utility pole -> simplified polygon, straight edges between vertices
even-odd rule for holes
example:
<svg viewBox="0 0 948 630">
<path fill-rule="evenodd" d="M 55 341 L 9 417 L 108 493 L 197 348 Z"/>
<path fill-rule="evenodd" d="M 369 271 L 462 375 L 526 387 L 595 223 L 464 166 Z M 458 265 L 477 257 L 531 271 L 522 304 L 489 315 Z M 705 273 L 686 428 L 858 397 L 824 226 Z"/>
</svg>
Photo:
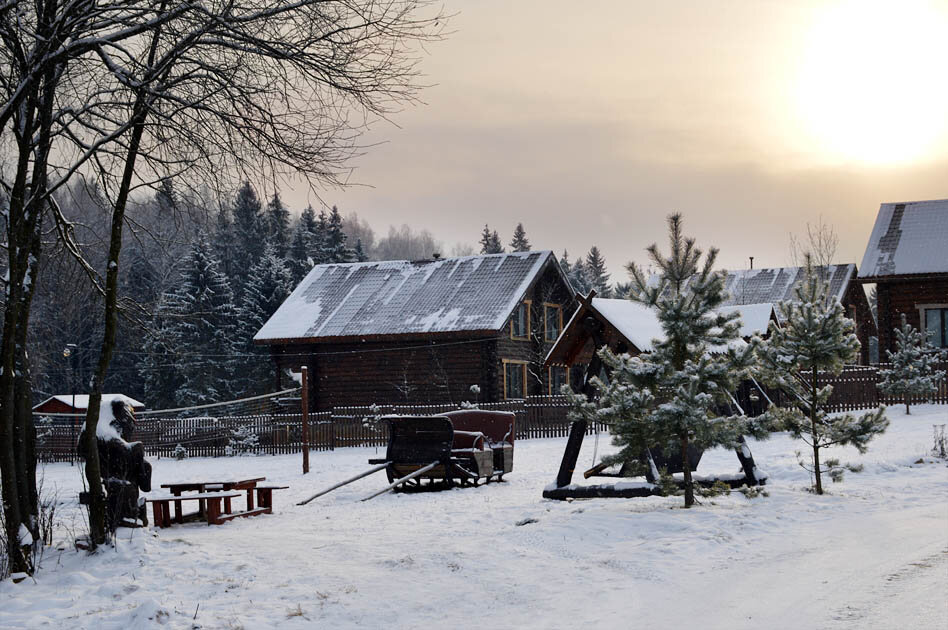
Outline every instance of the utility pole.
<svg viewBox="0 0 948 630">
<path fill-rule="evenodd" d="M 75 372 L 75 366 L 77 345 L 73 343 L 68 343 L 63 351 L 63 357 L 70 361 L 70 366 L 71 383 L 70 387 L 72 396 L 72 414 L 76 413 L 75 401 L 76 395 Z M 75 428 L 79 417 L 74 415 L 71 422 L 71 448 L 76 446 Z M 70 465 L 73 466 L 75 457 L 70 457 Z"/>
</svg>

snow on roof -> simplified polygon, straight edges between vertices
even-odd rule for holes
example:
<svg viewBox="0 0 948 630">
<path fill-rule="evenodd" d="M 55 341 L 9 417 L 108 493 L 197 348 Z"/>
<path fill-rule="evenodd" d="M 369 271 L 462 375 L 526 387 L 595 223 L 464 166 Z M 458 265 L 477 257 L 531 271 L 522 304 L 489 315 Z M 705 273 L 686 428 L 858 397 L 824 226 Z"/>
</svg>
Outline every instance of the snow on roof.
<svg viewBox="0 0 948 630">
<path fill-rule="evenodd" d="M 70 393 L 66 395 L 55 395 L 45 400 L 32 409 L 36 409 L 54 399 L 69 406 L 73 406 L 73 400 L 75 401 L 73 409 L 88 409 L 89 394 L 76 394 L 74 398 Z M 123 399 L 135 409 L 143 409 L 145 404 L 121 394 L 102 394 L 100 407 L 105 408 L 110 405 L 113 400 L 118 399 Z"/>
<path fill-rule="evenodd" d="M 740 332 L 740 337 L 749 337 L 755 334 L 766 334 L 772 316 L 775 312 L 774 305 L 770 303 L 756 304 L 734 305 L 720 307 L 718 311 L 723 314 L 728 314 L 732 312 L 738 312 L 741 317 L 742 324 Z"/>
<path fill-rule="evenodd" d="M 654 310 L 640 303 L 625 299 L 607 299 L 593 297 L 592 306 L 600 313 L 624 336 L 636 346 L 641 352 L 650 352 L 653 348 L 652 340 L 664 338 L 664 333 L 660 322 Z"/>
<path fill-rule="evenodd" d="M 306 277 L 254 337 L 254 341 L 267 341 L 376 335 L 393 335 L 444 332 L 500 330 L 547 261 L 556 259 L 549 250 L 463 257 L 428 261 L 394 261 L 317 265 Z"/>
<path fill-rule="evenodd" d="M 948 199 L 900 203 L 887 203 L 881 204 L 860 269 L 859 277 L 863 278 L 909 274 L 936 273 L 948 273 Z"/>
<path fill-rule="evenodd" d="M 782 301 L 794 301 L 794 288 L 805 279 L 805 267 L 783 267 L 740 270 L 728 270 L 725 285 L 729 295 L 724 305 L 776 304 Z M 829 284 L 829 294 L 841 302 L 855 273 L 855 264 L 834 264 L 824 267 L 817 267 Z"/>
<path fill-rule="evenodd" d="M 655 310 L 640 303 L 626 299 L 615 299 L 593 298 L 592 306 L 641 352 L 650 352 L 654 349 L 653 341 L 663 339 L 665 335 Z M 753 335 L 756 329 L 745 334 L 745 330 L 759 326 L 760 315 L 765 309 L 759 307 L 768 306 L 762 331 L 766 330 L 773 305 L 754 305 L 754 309 L 743 306 L 730 308 L 731 311 L 736 310 L 743 315 L 746 311 L 753 320 L 752 324 L 745 322 L 741 329 L 741 337 Z M 728 345 L 742 346 L 746 344 L 741 339 L 732 342 Z M 713 347 L 710 351 L 717 352 L 722 348 Z M 720 308 L 720 312 L 731 312 L 724 308 Z"/>
</svg>

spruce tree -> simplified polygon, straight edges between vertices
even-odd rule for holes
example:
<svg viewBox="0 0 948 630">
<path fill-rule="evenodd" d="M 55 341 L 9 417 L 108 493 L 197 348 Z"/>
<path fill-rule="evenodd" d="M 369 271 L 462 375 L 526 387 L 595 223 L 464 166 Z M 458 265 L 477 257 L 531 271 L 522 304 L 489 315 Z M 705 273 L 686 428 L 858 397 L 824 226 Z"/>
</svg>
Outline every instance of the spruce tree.
<svg viewBox="0 0 948 630">
<path fill-rule="evenodd" d="M 231 210 L 227 205 L 222 204 L 219 209 L 213 239 L 216 256 L 221 266 L 221 270 L 227 278 L 232 278 L 236 271 L 236 243 Z"/>
<path fill-rule="evenodd" d="M 296 225 L 288 255 L 291 272 L 293 276 L 294 283 L 300 282 L 317 262 L 312 250 L 321 249 L 321 245 L 317 241 L 319 237 L 318 228 L 318 223 L 315 212 L 311 206 L 307 206 L 303 211 Z"/>
<path fill-rule="evenodd" d="M 166 297 L 159 316 L 158 330 L 163 333 L 162 345 L 176 355 L 174 368 L 180 383 L 174 397 L 174 403 L 183 406 L 228 400 L 233 394 L 234 355 L 237 318 L 230 286 L 222 272 L 206 237 L 200 234 L 183 260 L 177 286 Z"/>
<path fill-rule="evenodd" d="M 564 274 L 568 279 L 571 273 L 572 266 L 569 261 L 568 254 L 567 250 L 564 249 L 563 253 L 559 261 L 559 264 Z"/>
<path fill-rule="evenodd" d="M 269 391 L 272 382 L 273 368 L 268 352 L 253 344 L 253 337 L 286 299 L 292 290 L 293 282 L 291 273 L 286 263 L 277 253 L 276 248 L 268 243 L 261 257 L 250 271 L 244 294 L 238 309 L 236 338 L 238 354 L 243 355 L 240 360 L 241 368 L 236 380 L 237 395 L 242 397 L 262 393 Z"/>
<path fill-rule="evenodd" d="M 606 264 L 600 251 L 594 244 L 591 248 L 586 257 L 586 271 L 590 288 L 596 291 L 598 297 L 604 298 L 608 298 L 612 297 L 612 291 L 609 283 L 610 275 L 606 270 Z"/>
<path fill-rule="evenodd" d="M 343 229 L 343 220 L 337 207 L 333 206 L 326 222 L 325 240 L 326 262 L 339 263 L 351 262 L 354 257 L 354 253 L 352 249 L 348 248 L 346 244 L 347 236 Z"/>
<path fill-rule="evenodd" d="M 528 252 L 531 248 L 522 223 L 518 223 L 515 229 L 512 240 L 510 244 L 511 251 L 518 252 Z"/>
<path fill-rule="evenodd" d="M 481 246 L 480 254 L 492 254 L 503 253 L 504 251 L 499 235 L 495 229 L 492 233 L 487 224 L 486 223 L 479 242 Z"/>
<path fill-rule="evenodd" d="M 814 475 L 816 494 L 823 494 L 822 473 L 835 470 L 821 463 L 820 450 L 832 446 L 852 445 L 861 453 L 865 452 L 869 441 L 884 431 L 888 424 L 883 407 L 857 417 L 851 414 L 828 414 L 826 406 L 833 389 L 831 385 L 825 383 L 829 376 L 838 376 L 846 363 L 856 359 L 860 346 L 855 334 L 855 324 L 845 316 L 842 305 L 836 299 L 825 299 L 827 288 L 807 257 L 805 279 L 794 289 L 795 299 L 778 304 L 783 325 L 770 324 L 768 339 L 761 342 L 759 348 L 759 370 L 763 381 L 787 394 L 787 405 L 780 408 L 772 405 L 765 415 L 775 429 L 789 431 L 794 438 L 803 440 L 812 450 L 810 465 L 800 464 Z"/>
<path fill-rule="evenodd" d="M 266 226 L 263 219 L 261 203 L 249 182 L 244 182 L 238 190 L 233 207 L 233 228 L 235 241 L 234 262 L 234 268 L 229 276 L 234 293 L 238 296 L 242 294 L 246 273 L 259 258 L 263 250 L 263 244 L 265 240 Z"/>
<path fill-rule="evenodd" d="M 880 369 L 881 380 L 878 384 L 879 389 L 884 395 L 901 398 L 905 405 L 906 414 L 910 414 L 910 403 L 912 399 L 927 399 L 937 392 L 939 383 L 945 378 L 945 371 L 935 370 L 935 364 L 945 360 L 945 353 L 930 346 L 924 336 L 907 322 L 906 317 L 903 313 L 901 319 L 901 327 L 895 331 L 896 352 L 888 351 L 891 369 Z"/>
<path fill-rule="evenodd" d="M 290 212 L 283 203 L 278 192 L 275 192 L 267 205 L 264 216 L 266 229 L 266 235 L 269 242 L 273 244 L 277 255 L 285 258 L 290 242 Z"/>
<path fill-rule="evenodd" d="M 612 461 L 637 462 L 646 450 L 659 449 L 681 457 L 684 480 L 686 508 L 694 505 L 694 487 L 688 452 L 690 447 L 705 449 L 723 445 L 736 449 L 744 433 L 762 434 L 745 416 L 722 417 L 717 411 L 729 403 L 728 393 L 734 390 L 748 367 L 753 354 L 753 346 L 739 342 L 739 314 L 721 315 L 715 311 L 725 300 L 724 274 L 712 271 L 718 251 L 712 248 L 701 263 L 702 252 L 695 245 L 695 241 L 682 235 L 680 214 L 669 217 L 671 254 L 665 258 L 654 244 L 648 248 L 649 256 L 661 271 L 659 284 L 650 287 L 645 273 L 635 263 L 629 266 L 634 288 L 632 299 L 653 309 L 662 327 L 664 338 L 654 340 L 652 351 L 633 357 L 628 354 L 617 355 L 604 347 L 599 353 L 609 375 L 607 380 L 591 379 L 599 394 L 598 400 L 590 402 L 581 394 L 572 395 L 573 415 L 610 424 L 615 444 L 621 449 Z"/>
<path fill-rule="evenodd" d="M 356 262 L 364 262 L 368 260 L 368 256 L 365 254 L 362 243 L 361 239 L 356 239 L 356 245 L 353 252 Z"/>
<path fill-rule="evenodd" d="M 587 266 L 583 258 L 579 257 L 573 264 L 568 274 L 568 278 L 573 289 L 577 292 L 583 295 L 588 295 L 592 287 L 589 277 Z"/>
</svg>

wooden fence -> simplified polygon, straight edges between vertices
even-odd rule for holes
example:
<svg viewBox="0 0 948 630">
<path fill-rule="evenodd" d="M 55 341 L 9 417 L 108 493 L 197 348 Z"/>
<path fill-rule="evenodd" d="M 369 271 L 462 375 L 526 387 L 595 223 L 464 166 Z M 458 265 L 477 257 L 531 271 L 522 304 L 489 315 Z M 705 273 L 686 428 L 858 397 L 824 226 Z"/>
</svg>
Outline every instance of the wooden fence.
<svg viewBox="0 0 948 630">
<path fill-rule="evenodd" d="M 143 442 L 149 456 L 172 457 L 180 444 L 190 456 L 210 456 L 296 453 L 302 450 L 302 419 L 300 413 L 266 413 L 250 415 L 183 417 L 147 415 L 138 419 L 135 439 Z M 380 419 L 386 415 L 432 415 L 458 409 L 457 405 L 441 404 L 437 405 L 378 405 L 334 408 L 331 412 L 310 413 L 309 418 L 309 444 L 316 451 L 355 446 L 381 447 L 388 444 L 387 424 Z M 477 405 L 481 409 L 513 412 L 516 416 L 516 439 L 523 439 L 567 436 L 569 430 L 568 403 L 563 396 L 538 396 L 525 399 Z M 877 384 L 880 379 L 877 367 L 849 366 L 838 377 L 820 374 L 819 385 L 831 384 L 835 387 L 828 403 L 830 411 L 849 411 L 903 403 L 879 394 Z M 84 416 L 36 416 L 38 456 L 43 461 L 68 461 L 76 457 L 75 446 Z M 766 408 L 768 397 L 780 406 L 787 398 L 765 388 L 765 394 L 759 394 L 756 387 L 745 383 L 737 393 L 746 412 L 755 415 Z M 948 384 L 943 382 L 933 399 L 935 403 L 948 404 Z M 587 432 L 606 429 L 590 426 Z M 947 363 L 939 369 L 948 369 Z"/>
</svg>

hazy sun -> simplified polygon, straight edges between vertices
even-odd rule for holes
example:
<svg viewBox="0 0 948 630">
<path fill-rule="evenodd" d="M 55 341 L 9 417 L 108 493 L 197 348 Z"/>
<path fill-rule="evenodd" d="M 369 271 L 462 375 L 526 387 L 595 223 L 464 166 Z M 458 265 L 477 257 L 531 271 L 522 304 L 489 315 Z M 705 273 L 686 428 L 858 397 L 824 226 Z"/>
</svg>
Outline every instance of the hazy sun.
<svg viewBox="0 0 948 630">
<path fill-rule="evenodd" d="M 878 2 L 873 0 L 844 1 L 827 8 L 810 32 L 806 42 L 798 85 L 798 103 L 805 126 L 822 152 L 832 159 L 875 164 L 898 164 L 922 159 L 945 146 L 948 129 L 948 0 L 909 0 Z"/>
</svg>

